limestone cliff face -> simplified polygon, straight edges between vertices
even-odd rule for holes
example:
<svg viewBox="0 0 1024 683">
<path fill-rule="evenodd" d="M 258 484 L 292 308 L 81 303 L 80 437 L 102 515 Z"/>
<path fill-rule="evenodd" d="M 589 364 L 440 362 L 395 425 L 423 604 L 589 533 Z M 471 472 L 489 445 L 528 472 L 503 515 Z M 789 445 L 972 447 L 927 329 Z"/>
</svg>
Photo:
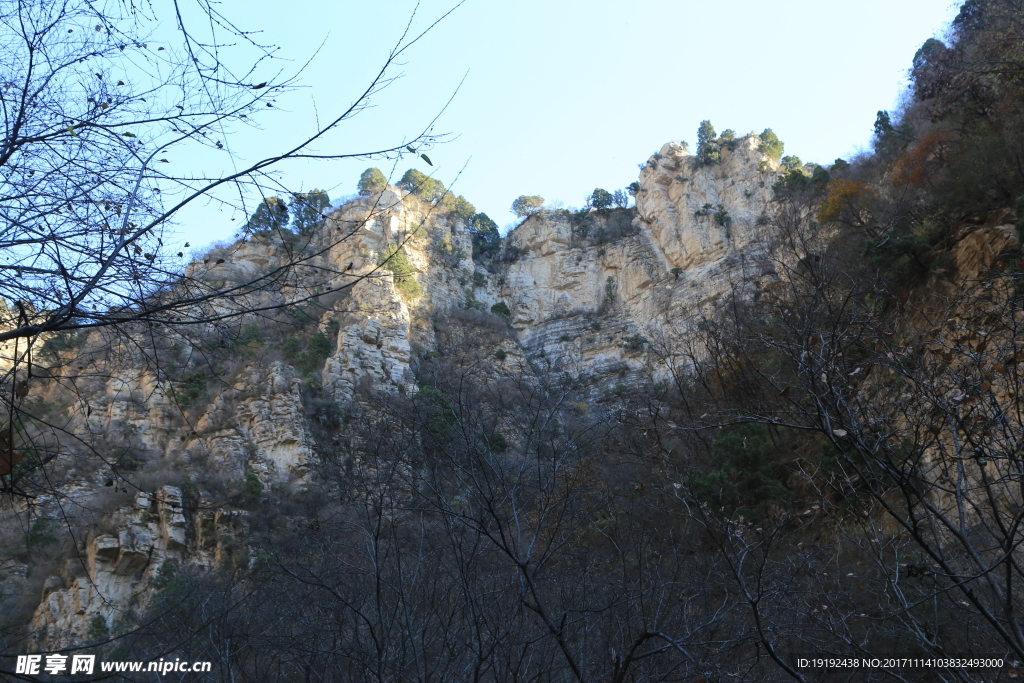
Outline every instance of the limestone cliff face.
<svg viewBox="0 0 1024 683">
<path fill-rule="evenodd" d="M 724 151 L 721 163 L 704 167 L 679 143 L 669 143 L 649 159 L 641 173 L 636 198 L 637 215 L 626 235 L 610 241 L 581 239 L 579 227 L 565 214 L 545 211 L 525 221 L 509 235 L 509 241 L 527 254 L 509 266 L 502 294 L 512 308 L 512 321 L 527 349 L 590 373 L 611 369 L 636 369 L 645 363 L 639 337 L 654 339 L 667 333 L 683 333 L 733 288 L 753 288 L 773 271 L 765 257 L 763 220 L 778 168 L 758 150 L 759 138 L 750 136 L 738 140 L 734 149 Z M 591 234 L 600 233 L 608 220 L 597 216 Z"/>
<path fill-rule="evenodd" d="M 657 245 L 658 254 L 669 268 L 680 267 L 699 277 L 701 267 L 720 260 L 729 254 L 751 248 L 762 235 L 757 221 L 765 212 L 772 197 L 772 187 L 777 179 L 777 166 L 759 150 L 760 138 L 750 135 L 736 141 L 733 148 L 723 150 L 721 162 L 703 167 L 680 143 L 668 143 L 649 159 L 640 176 L 641 191 L 637 196 L 637 207 L 653 243 Z"/>
<path fill-rule="evenodd" d="M 509 233 L 504 258 L 474 261 L 472 238 L 461 221 L 434 216 L 431 207 L 395 189 L 354 200 L 329 215 L 323 228 L 302 247 L 309 256 L 287 285 L 312 296 L 347 284 L 338 296 L 325 301 L 310 324 L 327 337 L 331 348 L 318 368 L 304 376 L 274 348 L 236 358 L 237 370 L 183 405 L 183 384 L 140 367 L 107 368 L 85 391 L 85 399 L 65 409 L 69 431 L 114 434 L 153 461 L 186 471 L 213 471 L 233 482 L 255 475 L 262 487 L 301 489 L 319 455 L 304 405 L 304 388 L 315 384 L 320 396 L 344 408 L 371 392 L 417 392 L 417 359 L 436 348 L 435 330 L 455 311 L 470 308 L 487 313 L 495 303 L 506 303 L 519 348 L 511 351 L 531 361 L 538 372 L 554 370 L 592 379 L 594 395 L 651 369 L 650 343 L 668 334 L 681 334 L 735 287 L 751 289 L 771 275 L 759 219 L 767 206 L 778 169 L 758 151 L 759 139 L 751 135 L 724 152 L 721 163 L 702 167 L 679 143 L 668 143 L 641 170 L 635 210 L 592 212 L 587 215 L 542 210 Z M 90 534 L 79 549 L 87 558 L 85 576 L 48 577 L 32 625 L 41 635 L 40 646 L 52 647 L 81 640 L 97 618 L 112 626 L 127 611 L 145 606 L 161 566 L 168 561 L 212 567 L 223 560 L 224 540 L 244 533 L 244 515 L 206 505 L 200 478 L 190 506 L 164 479 L 114 514 L 112 532 Z M 187 274 L 203 282 L 242 282 L 281 266 L 291 245 L 258 238 L 216 250 L 188 267 Z M 122 484 L 98 463 L 95 472 L 73 464 L 66 486 L 87 500 L 93 491 Z M 395 253 L 401 253 L 409 270 L 396 267 Z M 273 304 L 275 294 L 265 293 L 259 301 Z M 41 501 L 42 515 L 55 502 Z"/>
<path fill-rule="evenodd" d="M 42 649 L 57 648 L 85 640 L 89 634 L 109 630 L 130 614 L 131 610 L 144 607 L 148 596 L 146 588 L 159 583 L 161 567 L 167 562 L 187 560 L 194 565 L 209 567 L 224 563 L 236 549 L 227 541 L 244 533 L 244 513 L 207 508 L 185 517 L 182 490 L 171 486 L 162 486 L 153 493 L 137 493 L 131 505 L 116 511 L 110 521 L 115 530 L 109 533 L 91 534 L 85 544 L 84 575 L 53 575 L 44 582 L 40 604 L 31 623 L 35 646 Z"/>
</svg>

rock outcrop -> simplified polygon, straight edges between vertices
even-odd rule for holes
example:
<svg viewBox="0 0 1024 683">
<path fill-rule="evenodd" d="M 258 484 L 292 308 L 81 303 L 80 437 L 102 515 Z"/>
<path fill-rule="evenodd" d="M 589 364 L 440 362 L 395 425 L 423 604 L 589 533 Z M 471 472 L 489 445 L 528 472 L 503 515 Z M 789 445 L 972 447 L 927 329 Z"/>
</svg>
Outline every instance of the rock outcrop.
<svg viewBox="0 0 1024 683">
<path fill-rule="evenodd" d="M 131 507 L 116 510 L 110 521 L 115 528 L 111 533 L 92 534 L 85 541 L 84 575 L 48 576 L 43 585 L 41 603 L 31 624 L 36 646 L 43 649 L 63 646 L 70 642 L 80 642 L 91 636 L 95 641 L 97 632 L 108 632 L 134 608 L 140 607 L 164 563 L 183 560 L 190 546 L 189 561 L 211 567 L 217 560 L 217 549 L 205 549 L 202 543 L 190 542 L 190 538 L 202 538 L 204 534 L 215 538 L 231 515 L 218 509 L 191 519 L 204 527 L 188 530 L 181 489 L 164 485 L 153 494 L 138 493 Z"/>
<path fill-rule="evenodd" d="M 757 136 L 738 139 L 719 164 L 704 167 L 679 143 L 669 143 L 649 159 L 635 188 L 636 208 L 590 212 L 540 211 L 510 232 L 503 260 L 474 260 L 472 236 L 460 220 L 433 216 L 431 207 L 395 189 L 356 199 L 330 214 L 309 245 L 308 277 L 301 268 L 289 286 L 312 293 L 343 289 L 320 305 L 310 323 L 329 345 L 315 369 L 301 373 L 276 348 L 234 355 L 232 368 L 214 383 L 192 372 L 195 352 L 176 350 L 186 368 L 175 379 L 141 368 L 119 367 L 106 373 L 64 409 L 69 430 L 120 435 L 120 442 L 144 453 L 146 462 L 168 462 L 187 471 L 215 471 L 223 478 L 264 488 L 302 487 L 321 448 L 307 422 L 310 397 L 346 409 L 370 392 L 416 393 L 418 358 L 436 347 L 436 327 L 457 309 L 507 310 L 520 356 L 553 370 L 591 379 L 595 398 L 611 384 L 629 383 L 651 369 L 647 351 L 650 341 L 686 331 L 738 287 L 754 292 L 759 282 L 772 277 L 761 221 L 778 169 L 760 150 Z M 90 534 L 77 550 L 85 555 L 84 575 L 47 577 L 32 625 L 39 647 L 57 647 L 86 639 L 90 628 L 114 628 L 120 617 L 147 604 L 164 564 L 218 565 L 227 551 L 219 539 L 242 534 L 245 516 L 209 505 L 200 479 L 190 493 L 166 484 L 134 496 L 133 504 L 112 513 L 108 532 Z M 217 250 L 186 269 L 189 277 L 212 282 L 243 282 L 282 264 L 282 245 L 266 236 Z M 114 464 L 114 477 L 101 467 L 92 473 L 75 464 L 68 480 L 86 499 L 95 488 L 125 486 L 134 478 Z M 401 253 L 407 273 L 395 267 L 394 254 Z M 273 303 L 273 292 L 259 294 L 263 303 Z M 43 515 L 53 500 L 38 504 Z"/>
</svg>

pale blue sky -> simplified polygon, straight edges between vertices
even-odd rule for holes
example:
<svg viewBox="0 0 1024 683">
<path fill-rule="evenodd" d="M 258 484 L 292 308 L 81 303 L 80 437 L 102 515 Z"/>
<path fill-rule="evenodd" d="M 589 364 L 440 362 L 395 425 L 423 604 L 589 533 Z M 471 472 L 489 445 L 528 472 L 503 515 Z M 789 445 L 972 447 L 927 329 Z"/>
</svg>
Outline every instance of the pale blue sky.
<svg viewBox="0 0 1024 683">
<path fill-rule="evenodd" d="M 691 1 L 635 0 L 631 3 L 588 0 L 469 0 L 406 54 L 399 79 L 375 99 L 375 104 L 331 139 L 324 151 L 367 149 L 411 138 L 440 111 L 465 75 L 463 86 L 436 124 L 436 131 L 453 133 L 453 140 L 430 151 L 435 168 L 410 158 L 398 162 L 394 180 L 412 165 L 450 184 L 465 166 L 453 188 L 503 226 L 514 220 L 508 206 L 519 194 L 537 194 L 578 207 L 593 188 L 620 189 L 637 178 L 637 166 L 668 140 L 695 141 L 699 121 L 709 118 L 719 132 L 732 127 L 739 135 L 771 127 L 786 144 L 786 152 L 820 164 L 851 155 L 868 144 L 877 110 L 895 108 L 915 51 L 929 37 L 941 33 L 957 9 L 949 0 L 781 0 L 769 3 L 750 0 Z M 415 2 L 400 0 L 325 3 L 321 0 L 232 0 L 221 7 L 244 28 L 261 28 L 263 42 L 280 44 L 284 70 L 297 69 L 324 43 L 302 76 L 304 89 L 278 101 L 279 109 L 268 113 L 261 133 L 241 132 L 230 137 L 232 152 L 251 159 L 291 140 L 353 99 L 364 86 L 404 27 Z M 391 172 L 387 162 L 325 162 L 286 165 L 286 180 L 292 188 L 326 187 L 333 198 L 353 193 L 359 173 L 370 164 Z M 181 234 L 195 243 L 228 238 L 240 223 L 227 215 L 195 210 L 186 215 Z M 421 28 L 452 5 L 441 0 L 423 0 L 414 24 Z"/>
</svg>

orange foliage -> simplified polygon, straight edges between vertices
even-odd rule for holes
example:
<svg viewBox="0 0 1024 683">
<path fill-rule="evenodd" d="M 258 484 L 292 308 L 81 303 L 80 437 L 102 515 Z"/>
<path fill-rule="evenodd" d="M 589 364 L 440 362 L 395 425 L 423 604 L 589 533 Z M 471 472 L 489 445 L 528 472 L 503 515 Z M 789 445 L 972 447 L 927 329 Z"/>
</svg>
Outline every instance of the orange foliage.
<svg viewBox="0 0 1024 683">
<path fill-rule="evenodd" d="M 892 184 L 897 186 L 904 185 L 916 186 L 926 182 L 930 179 L 929 162 L 941 157 L 944 147 L 952 137 L 948 131 L 939 130 L 927 135 L 907 154 L 896 161 L 893 168 Z"/>
<path fill-rule="evenodd" d="M 844 212 L 852 210 L 856 213 L 855 202 L 869 192 L 869 187 L 866 183 L 840 178 L 831 181 L 826 188 L 827 193 L 819 208 L 817 215 L 819 221 L 823 223 L 833 222 L 839 219 Z"/>
</svg>

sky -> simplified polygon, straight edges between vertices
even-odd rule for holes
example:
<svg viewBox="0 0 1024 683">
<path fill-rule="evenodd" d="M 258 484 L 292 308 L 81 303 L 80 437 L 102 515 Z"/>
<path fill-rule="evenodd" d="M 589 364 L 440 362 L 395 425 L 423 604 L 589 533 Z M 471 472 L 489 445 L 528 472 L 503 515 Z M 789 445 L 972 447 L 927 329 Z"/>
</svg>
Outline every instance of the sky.
<svg viewBox="0 0 1024 683">
<path fill-rule="evenodd" d="M 466 0 L 403 54 L 393 82 L 319 148 L 328 153 L 366 151 L 403 143 L 430 125 L 449 140 L 426 151 L 434 166 L 412 155 L 399 159 L 294 162 L 281 167 L 282 180 L 292 191 L 325 188 L 335 200 L 353 194 L 361 171 L 375 165 L 396 182 L 410 166 L 434 175 L 504 227 L 515 221 L 508 208 L 519 194 L 539 195 L 567 206 L 581 206 L 593 188 L 621 189 L 638 178 L 638 166 L 667 141 L 686 140 L 693 150 L 700 121 L 710 119 L 719 133 L 729 127 L 741 135 L 771 127 L 785 144 L 785 152 L 824 165 L 868 147 L 877 110 L 897 108 L 914 53 L 927 38 L 942 35 L 958 6 L 945 0 L 759 0 L 634 0 L 630 4 L 598 0 Z M 260 121 L 261 129 L 232 132 L 229 146 L 240 162 L 266 155 L 300 137 L 358 98 L 408 24 L 416 35 L 458 1 L 422 0 L 417 9 L 414 1 L 235 0 L 220 8 L 263 43 L 278 46 L 278 61 L 267 66 L 285 75 L 298 73 L 302 87 L 279 99 Z M 195 243 L 230 238 L 243 219 L 199 206 L 181 216 L 180 233 Z"/>
</svg>

